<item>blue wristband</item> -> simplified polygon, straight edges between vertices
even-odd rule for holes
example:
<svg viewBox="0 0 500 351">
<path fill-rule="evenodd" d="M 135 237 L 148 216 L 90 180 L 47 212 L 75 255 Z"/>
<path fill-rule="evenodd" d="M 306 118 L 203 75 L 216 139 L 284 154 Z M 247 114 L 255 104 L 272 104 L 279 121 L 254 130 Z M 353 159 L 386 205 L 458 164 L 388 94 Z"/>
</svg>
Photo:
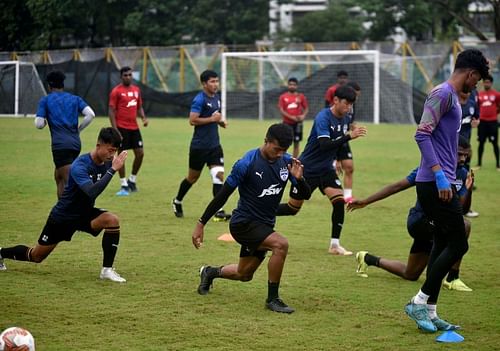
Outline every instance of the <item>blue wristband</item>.
<svg viewBox="0 0 500 351">
<path fill-rule="evenodd" d="M 451 189 L 451 185 L 444 173 L 442 169 L 439 170 L 434 172 L 435 178 L 436 183 L 438 190 L 446 190 Z"/>
</svg>

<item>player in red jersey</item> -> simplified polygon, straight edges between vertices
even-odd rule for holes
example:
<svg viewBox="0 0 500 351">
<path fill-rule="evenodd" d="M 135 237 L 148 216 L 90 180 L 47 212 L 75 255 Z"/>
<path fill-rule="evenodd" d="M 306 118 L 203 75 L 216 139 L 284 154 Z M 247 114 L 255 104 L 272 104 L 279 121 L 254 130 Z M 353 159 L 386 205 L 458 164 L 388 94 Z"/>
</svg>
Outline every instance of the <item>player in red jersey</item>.
<svg viewBox="0 0 500 351">
<path fill-rule="evenodd" d="M 307 99 L 304 94 L 297 92 L 298 82 L 297 78 L 291 77 L 288 81 L 288 91 L 282 94 L 279 98 L 279 102 L 278 106 L 283 118 L 283 123 L 289 125 L 293 130 L 293 141 L 294 145 L 293 152 L 293 157 L 297 158 L 299 154 L 299 144 L 303 136 L 303 122 L 309 110 Z"/>
<path fill-rule="evenodd" d="M 345 70 L 341 70 L 337 72 L 337 82 L 333 85 L 329 87 L 325 94 L 325 107 L 329 107 L 333 104 L 333 100 L 336 89 L 340 86 L 341 86 L 345 85 L 348 81 L 348 74 Z"/>
<path fill-rule="evenodd" d="M 493 79 L 491 75 L 488 75 L 488 77 L 483 79 L 483 84 L 484 90 L 479 92 L 478 96 L 478 100 L 480 112 L 480 123 L 478 127 L 478 139 L 479 143 L 478 150 L 478 161 L 477 168 L 480 168 L 482 163 L 482 157 L 486 140 L 488 140 L 492 143 L 495 156 L 497 170 L 499 170 L 500 172 L 498 138 L 498 125 L 497 118 L 500 111 L 500 93 L 492 88 L 493 83 Z"/>
<path fill-rule="evenodd" d="M 129 195 L 129 191 L 133 192 L 137 191 L 136 181 L 137 175 L 142 163 L 144 155 L 142 138 L 136 118 L 138 114 L 142 118 L 143 126 L 147 128 L 148 120 L 145 115 L 142 105 L 142 99 L 140 89 L 136 85 L 132 84 L 132 69 L 129 67 L 124 67 L 120 69 L 120 75 L 122 83 L 116 86 L 111 92 L 109 100 L 109 117 L 112 127 L 118 130 L 122 138 L 122 144 L 118 152 L 125 150 L 133 149 L 134 153 L 134 159 L 131 174 L 127 180 L 124 165 L 119 171 L 121 185 L 121 189 L 116 195 L 123 196 Z"/>
</svg>

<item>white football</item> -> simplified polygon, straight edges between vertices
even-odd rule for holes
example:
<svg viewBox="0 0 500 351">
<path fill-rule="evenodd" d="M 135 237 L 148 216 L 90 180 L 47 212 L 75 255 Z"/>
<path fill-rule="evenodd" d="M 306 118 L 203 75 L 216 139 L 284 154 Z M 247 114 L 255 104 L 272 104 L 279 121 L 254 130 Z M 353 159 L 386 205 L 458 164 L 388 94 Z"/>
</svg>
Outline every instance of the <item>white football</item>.
<svg viewBox="0 0 500 351">
<path fill-rule="evenodd" d="M 0 335 L 0 351 L 9 351 L 14 347 L 23 346 L 27 346 L 29 351 L 35 351 L 35 342 L 33 337 L 31 333 L 25 329 L 18 327 L 12 327 L 3 331 Z"/>
</svg>

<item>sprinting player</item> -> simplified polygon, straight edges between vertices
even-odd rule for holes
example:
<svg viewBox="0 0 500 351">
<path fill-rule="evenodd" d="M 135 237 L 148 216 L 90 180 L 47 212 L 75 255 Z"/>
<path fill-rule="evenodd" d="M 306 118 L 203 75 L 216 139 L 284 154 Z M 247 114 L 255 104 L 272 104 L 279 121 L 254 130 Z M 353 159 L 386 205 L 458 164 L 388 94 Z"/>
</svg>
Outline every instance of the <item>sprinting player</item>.
<svg viewBox="0 0 500 351">
<path fill-rule="evenodd" d="M 425 215 L 418 201 L 414 207 L 410 209 L 407 221 L 407 230 L 413 240 L 407 263 L 375 256 L 365 251 L 361 251 L 356 254 L 358 276 L 367 277 L 367 266 L 375 266 L 408 280 L 416 281 L 427 265 L 432 246 L 432 240 L 436 229 L 434 225 Z M 457 193 L 463 206 L 463 212 L 466 213 L 470 204 L 473 181 L 473 174 L 467 172 L 464 165 L 470 151 L 470 145 L 464 137 L 459 138 L 457 174 Z M 385 187 L 365 199 L 355 200 L 348 205 L 348 212 L 363 208 L 370 204 L 378 201 L 411 187 L 415 186 L 415 179 L 418 169 L 414 169 L 406 178 Z M 451 268 L 443 285 L 450 290 L 467 291 L 473 291 L 459 277 L 460 260 Z M 469 237 L 471 228 L 470 222 L 464 219 L 467 238 Z"/>
<path fill-rule="evenodd" d="M 39 263 L 49 256 L 60 241 L 71 241 L 73 234 L 77 231 L 86 232 L 96 237 L 104 228 L 104 233 L 102 238 L 103 262 L 100 278 L 122 283 L 127 281 L 113 269 L 113 264 L 118 247 L 120 235 L 120 227 L 119 218 L 114 214 L 105 210 L 94 207 L 95 201 L 111 180 L 115 172 L 123 166 L 127 155 L 126 151 L 121 152 L 118 156 L 115 156 L 121 141 L 121 137 L 115 129 L 109 127 L 101 129 L 95 149 L 89 153 L 81 155 L 72 164 L 68 183 L 60 199 L 52 209 L 36 245 L 32 248 L 22 245 L 0 249 L 0 269 L 6 269 L 3 259 L 9 259 Z"/>
<path fill-rule="evenodd" d="M 35 127 L 42 130 L 48 123 L 51 134 L 53 161 L 55 165 L 54 177 L 56 182 L 57 192 L 57 197 L 60 198 L 68 181 L 71 163 L 77 158 L 81 150 L 81 142 L 79 133 L 90 124 L 95 116 L 94 112 L 83 99 L 78 96 L 73 95 L 64 91 L 64 86 L 65 74 L 59 71 L 52 71 L 47 76 L 47 81 L 50 93 L 46 96 L 41 98 L 38 107 L 35 120 Z M 81 112 L 84 116 L 82 123 L 78 126 L 78 119 Z"/>
<path fill-rule="evenodd" d="M 293 77 L 288 79 L 288 91 L 282 94 L 279 98 L 279 102 L 278 106 L 282 115 L 283 122 L 291 127 L 294 133 L 294 140 L 293 157 L 298 157 L 300 151 L 299 144 L 303 136 L 303 122 L 309 110 L 307 99 L 304 94 L 298 92 L 298 79 Z"/>
<path fill-rule="evenodd" d="M 477 170 L 481 167 L 485 141 L 490 141 L 493 147 L 496 163 L 496 167 L 500 172 L 498 137 L 498 115 L 500 111 L 500 93 L 492 88 L 493 82 L 493 76 L 489 75 L 483 79 L 483 84 L 484 90 L 479 92 L 478 98 L 480 113 L 480 122 L 478 128 L 478 139 L 479 143 L 478 148 L 478 157 Z"/>
<path fill-rule="evenodd" d="M 132 149 L 134 153 L 134 159 L 131 173 L 128 179 L 126 177 L 125 164 L 119 171 L 121 188 L 116 195 L 121 196 L 127 196 L 131 192 L 137 192 L 137 187 L 136 182 L 138 173 L 142 164 L 144 156 L 144 152 L 142 136 L 137 121 L 137 116 L 140 116 L 144 127 L 148 126 L 149 122 L 145 115 L 143 107 L 141 92 L 139 87 L 133 84 L 132 70 L 129 66 L 120 68 L 120 73 L 121 83 L 112 89 L 109 99 L 109 117 L 111 126 L 117 130 L 122 138 L 122 142 L 119 151 Z"/>
<path fill-rule="evenodd" d="M 295 310 L 283 302 L 279 296 L 279 286 L 288 250 L 288 240 L 274 229 L 276 217 L 275 213 L 282 197 L 287 181 L 291 180 L 301 197 L 309 198 L 310 190 L 303 177 L 303 167 L 298 160 L 285 153 L 293 140 L 293 136 L 291 128 L 283 124 L 274 124 L 268 128 L 263 146 L 250 151 L 234 164 L 232 171 L 222 188 L 210 203 L 196 225 L 192 235 L 192 241 L 195 248 L 199 249 L 203 243 L 204 227 L 209 220 L 228 199 L 237 187 L 240 195 L 237 208 L 233 213 L 230 223 L 230 233 L 241 246 L 239 263 L 216 267 L 208 266 L 201 267 L 200 272 L 201 280 L 197 292 L 202 295 L 207 295 L 215 277 L 246 282 L 252 280 L 254 273 L 264 260 L 267 250 L 272 252 L 268 265 L 268 295 L 265 306 L 270 310 L 283 313 L 291 313 Z"/>
<path fill-rule="evenodd" d="M 337 72 L 337 82 L 333 85 L 328 88 L 325 94 L 325 107 L 327 108 L 333 105 L 334 95 L 337 88 L 344 85 L 348 82 L 348 74 L 345 70 L 341 70 Z"/>
<path fill-rule="evenodd" d="M 353 171 L 354 173 L 353 158 L 352 151 L 348 141 L 342 145 L 341 145 L 337 153 L 336 161 L 337 172 L 343 174 L 343 181 L 344 187 L 343 191 L 344 195 L 344 200 L 347 204 L 353 200 L 352 190 L 353 186 Z M 358 99 L 361 93 L 361 88 L 357 82 L 350 81 L 345 84 L 354 89 L 356 93 L 356 99 Z M 354 126 L 355 114 L 355 104 L 353 104 L 352 109 L 348 114 L 349 118 L 349 130 Z"/>
<path fill-rule="evenodd" d="M 458 92 L 468 92 L 475 88 L 478 81 L 488 75 L 488 62 L 481 52 L 475 49 L 469 49 L 460 53 L 457 57 L 454 70 L 450 78 L 433 89 L 425 101 L 423 114 L 415 136 L 421 155 L 421 160 L 416 177 L 417 198 L 427 218 L 434 223 L 436 229 L 427 269 L 426 279 L 420 290 L 405 307 L 405 311 L 417 324 L 420 329 L 428 332 L 456 329 L 459 327 L 438 318 L 436 308 L 442 281 L 452 267 L 468 251 L 468 246 L 461 204 L 457 194 L 452 191 L 452 185 L 456 178 L 458 136 L 461 120 L 461 110 L 458 98 Z"/>
<path fill-rule="evenodd" d="M 206 70 L 200 74 L 200 81 L 204 90 L 197 94 L 192 103 L 189 118 L 189 122 L 194 128 L 194 133 L 191 141 L 189 153 L 189 168 L 187 177 L 181 181 L 177 195 L 172 202 L 173 211 L 176 217 L 183 217 L 183 211 L 182 202 L 185 196 L 194 183 L 198 180 L 205 165 L 209 168 L 213 184 L 212 189 L 213 197 L 217 194 L 222 187 L 224 180 L 224 161 L 223 150 L 219 139 L 218 126 L 226 128 L 227 124 L 220 112 L 221 104 L 220 98 L 218 93 L 219 83 L 219 78 L 216 72 L 210 70 Z M 214 220 L 224 221 L 230 219 L 230 214 L 226 214 L 222 207 L 216 214 Z"/>
<path fill-rule="evenodd" d="M 337 154 L 339 147 L 346 142 L 366 135 L 366 128 L 361 126 L 353 126 L 352 130 L 349 130 L 349 119 L 348 114 L 356 98 L 356 93 L 351 87 L 343 86 L 336 89 L 333 105 L 320 111 L 315 118 L 305 149 L 299 158 L 304 166 L 304 177 L 313 192 L 317 187 L 329 200 L 332 206 L 332 213 L 331 218 L 332 224 L 329 254 L 347 256 L 353 254 L 340 245 L 340 236 L 344 220 L 344 200 L 341 182 L 338 178 L 333 163 Z M 296 188 L 292 186 L 290 190 L 288 204 L 280 204 L 277 212 L 277 216 L 294 215 L 298 213 L 305 199 L 298 193 Z"/>
</svg>

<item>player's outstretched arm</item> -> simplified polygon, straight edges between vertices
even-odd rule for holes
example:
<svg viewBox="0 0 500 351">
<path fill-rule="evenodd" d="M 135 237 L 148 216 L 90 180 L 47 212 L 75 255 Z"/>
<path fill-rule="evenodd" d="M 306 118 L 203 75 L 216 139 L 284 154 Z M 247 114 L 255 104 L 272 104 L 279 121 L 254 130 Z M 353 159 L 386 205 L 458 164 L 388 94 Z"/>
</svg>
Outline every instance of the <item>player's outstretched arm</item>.
<svg viewBox="0 0 500 351">
<path fill-rule="evenodd" d="M 370 204 L 378 201 L 388 197 L 403 190 L 410 188 L 412 185 L 406 178 L 396 182 L 388 185 L 384 187 L 375 193 L 371 195 L 364 199 L 354 200 L 348 204 L 347 209 L 348 211 L 352 211 L 363 208 Z"/>
<path fill-rule="evenodd" d="M 222 208 L 236 188 L 231 186 L 226 182 L 225 182 L 223 186 L 212 200 L 208 205 L 203 214 L 198 221 L 193 232 L 192 237 L 192 242 L 196 249 L 200 248 L 203 241 L 203 229 L 205 225 L 216 212 L 221 208 Z"/>
</svg>

